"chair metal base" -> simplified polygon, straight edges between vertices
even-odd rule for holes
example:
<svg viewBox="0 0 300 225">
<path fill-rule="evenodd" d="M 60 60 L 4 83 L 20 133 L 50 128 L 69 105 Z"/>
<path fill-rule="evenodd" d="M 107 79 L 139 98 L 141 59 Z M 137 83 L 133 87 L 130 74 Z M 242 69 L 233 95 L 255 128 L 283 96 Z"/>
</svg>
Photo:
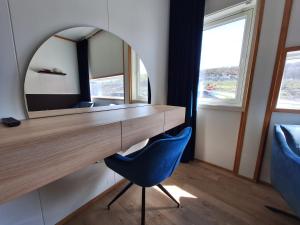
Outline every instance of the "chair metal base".
<svg viewBox="0 0 300 225">
<path fill-rule="evenodd" d="M 146 192 L 146 188 L 144 187 L 142 187 L 142 200 L 141 217 L 141 225 L 145 225 L 145 204 Z M 133 182 L 129 182 L 112 200 L 107 206 L 108 211 L 109 210 L 111 205 L 127 191 L 133 184 Z M 176 203 L 178 208 L 180 207 L 180 204 L 161 184 L 158 184 L 157 187 L 158 187 L 171 199 Z"/>
<path fill-rule="evenodd" d="M 156 185 L 171 199 L 177 204 L 177 208 L 181 207 L 180 206 L 180 203 L 178 202 L 177 201 L 161 184 Z"/>
<path fill-rule="evenodd" d="M 125 187 L 125 188 L 122 189 L 112 200 L 107 206 L 107 209 L 110 209 L 110 206 L 119 198 L 133 185 L 133 182 L 128 183 Z"/>
<path fill-rule="evenodd" d="M 294 219 L 300 221 L 300 218 L 299 217 L 295 215 L 284 211 L 277 208 L 271 206 L 265 205 L 266 208 L 275 213 L 278 213 Z"/>
</svg>

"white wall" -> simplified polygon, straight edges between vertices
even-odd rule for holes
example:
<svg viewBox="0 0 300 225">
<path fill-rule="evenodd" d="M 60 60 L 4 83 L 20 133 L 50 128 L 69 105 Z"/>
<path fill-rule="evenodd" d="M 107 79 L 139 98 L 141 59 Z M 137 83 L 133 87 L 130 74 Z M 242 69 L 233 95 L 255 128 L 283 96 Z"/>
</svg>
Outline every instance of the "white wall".
<svg viewBox="0 0 300 225">
<path fill-rule="evenodd" d="M 58 38 L 54 37 L 51 37 L 41 46 L 34 55 L 30 63 L 26 74 L 25 83 L 25 93 L 28 94 L 80 94 L 79 78 L 78 67 L 77 54 L 77 50 L 76 43 Z M 47 68 L 51 70 L 56 68 L 67 74 L 64 76 L 48 74 L 43 74 L 37 73 L 38 70 Z"/>
<path fill-rule="evenodd" d="M 239 173 L 244 176 L 251 178 L 253 178 L 259 147 L 264 117 L 269 93 L 272 78 L 276 55 L 278 42 L 282 20 L 284 4 L 284 1 L 280 0 L 266 0 L 265 10 L 263 20 L 262 29 L 255 70 L 249 109 L 243 148 Z"/>
<path fill-rule="evenodd" d="M 14 50 L 14 45 L 12 31 L 10 24 L 9 10 L 6 0 L 0 0 L 0 25 L 1 29 L 0 36 L 1 62 L 0 71 L 0 117 L 6 117 L 13 116 L 19 119 L 24 118 L 23 104 L 23 100 L 22 81 L 21 83 L 18 74 L 18 70 L 16 58 L 16 54 Z"/>
<path fill-rule="evenodd" d="M 90 72 L 92 77 L 95 78 L 103 77 L 111 75 L 119 74 L 123 74 L 123 69 L 124 71 L 123 64 L 123 41 L 116 36 L 108 32 L 102 31 L 97 34 L 89 39 L 89 52 Z"/>
<path fill-rule="evenodd" d="M 197 115 L 197 133 L 196 146 L 195 157 L 206 162 L 231 170 L 233 170 L 236 150 L 237 139 L 240 121 L 241 113 L 238 111 L 223 110 L 217 109 L 199 108 Z"/>
<path fill-rule="evenodd" d="M 299 14 L 300 10 L 300 3 L 298 0 L 294 0 L 293 2 L 293 6 L 292 10 L 291 15 L 289 26 L 287 39 L 286 43 L 286 47 L 299 46 L 300 46 L 300 30 L 299 32 L 300 24 L 300 18 Z"/>
<path fill-rule="evenodd" d="M 261 174 L 260 179 L 266 182 L 270 182 L 270 173 L 271 153 L 272 149 L 273 129 L 275 124 L 296 124 L 300 125 L 300 115 L 298 114 L 282 113 L 277 112 L 272 114 L 269 130 L 266 148 L 263 162 Z M 288 35 L 286 45 L 286 47 L 299 46 L 300 46 L 300 34 L 299 30 L 300 26 L 300 15 L 299 17 L 300 9 L 300 1 L 294 1 L 292 11 L 291 18 L 289 26 Z"/>
<path fill-rule="evenodd" d="M 36 192 L 32 192 L 17 199 L 11 201 L 7 203 L 0 205 L 0 224 L 3 225 L 39 225 L 43 224 L 43 222 L 42 211 L 40 203 L 39 194 L 36 190 Z"/>
<path fill-rule="evenodd" d="M 233 170 L 236 150 L 236 143 L 237 145 L 239 127 L 241 115 L 241 108 L 239 111 L 235 110 L 229 110 L 224 107 L 214 107 L 210 109 L 206 107 L 199 107 L 197 115 L 196 146 L 195 153 L 195 157 L 200 160 L 231 170 Z M 210 14 L 245 1 L 242 0 L 231 0 L 227 1 L 211 0 L 207 0 L 206 3 L 205 15 Z"/>
<path fill-rule="evenodd" d="M 154 103 L 161 104 L 165 103 L 166 93 L 168 36 L 169 0 L 92 0 L 88 2 L 79 0 L 25 0 L 8 0 L 11 13 L 11 22 L 6 0 L 0 0 L 1 49 L 0 74 L 0 116 L 12 116 L 24 119 L 23 96 L 22 86 L 28 65 L 33 54 L 43 41 L 53 34 L 68 27 L 81 26 L 93 26 L 110 31 L 128 42 L 141 56 L 149 73 L 152 86 L 152 98 Z M 54 183 L 48 185 L 11 202 L 0 205 L 0 225 L 28 224 L 33 225 L 53 224 L 60 220 L 89 200 L 116 182 L 121 178 L 109 170 L 101 163 L 93 165 Z M 42 221 L 41 207 L 44 215 Z M 15 41 L 15 50 L 13 40 Z"/>
<path fill-rule="evenodd" d="M 43 187 L 39 190 L 40 194 L 40 198 L 43 211 L 44 220 L 46 225 L 51 225 L 57 223 L 60 219 L 65 217 L 75 211 L 78 207 L 83 205 L 104 191 L 109 187 L 116 183 L 114 171 L 108 170 L 104 163 L 100 163 L 95 165 L 92 165 L 80 171 L 70 175 L 48 185 Z M 103 206 L 104 204 L 107 202 L 103 202 Z"/>
</svg>

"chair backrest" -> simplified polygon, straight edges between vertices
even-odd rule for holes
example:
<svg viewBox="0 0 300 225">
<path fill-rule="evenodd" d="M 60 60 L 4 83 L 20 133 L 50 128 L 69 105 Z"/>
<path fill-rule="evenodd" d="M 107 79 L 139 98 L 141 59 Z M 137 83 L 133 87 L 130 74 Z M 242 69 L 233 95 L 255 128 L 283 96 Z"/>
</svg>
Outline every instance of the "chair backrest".
<svg viewBox="0 0 300 225">
<path fill-rule="evenodd" d="M 275 137 L 273 140 L 272 150 L 271 173 L 271 182 L 274 188 L 279 192 L 289 205 L 295 212 L 300 217 L 300 191 L 300 181 L 299 177 L 300 171 L 300 155 L 297 154 L 297 148 L 299 144 L 300 136 L 300 125 L 275 125 L 274 133 Z"/>
<path fill-rule="evenodd" d="M 192 127 L 187 127 L 181 131 L 178 135 L 169 138 L 157 140 L 152 143 L 148 146 L 138 155 L 132 160 L 135 161 L 135 167 L 138 168 L 137 175 L 139 175 L 140 179 L 139 183 L 146 187 L 152 186 L 157 184 L 161 182 L 165 179 L 172 175 L 179 163 L 186 146 L 188 143 L 192 133 Z"/>
<path fill-rule="evenodd" d="M 280 125 L 280 127 L 285 137 L 286 141 L 286 142 L 288 146 L 296 155 L 300 156 L 300 126 L 298 125 Z M 275 131 L 276 133 L 276 130 Z"/>
</svg>

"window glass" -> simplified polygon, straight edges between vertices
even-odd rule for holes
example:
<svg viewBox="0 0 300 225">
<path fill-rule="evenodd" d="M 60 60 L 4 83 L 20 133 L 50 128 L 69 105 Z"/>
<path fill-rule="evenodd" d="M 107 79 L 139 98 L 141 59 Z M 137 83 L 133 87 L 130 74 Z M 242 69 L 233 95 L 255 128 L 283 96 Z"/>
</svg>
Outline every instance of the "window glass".
<svg viewBox="0 0 300 225">
<path fill-rule="evenodd" d="M 117 75 L 119 76 L 114 76 L 101 78 L 93 79 L 90 80 L 90 86 L 91 94 L 92 98 L 100 98 L 119 99 L 124 99 L 124 84 L 123 75 Z"/>
<path fill-rule="evenodd" d="M 277 108 L 296 109 L 300 109 L 300 51 L 294 51 L 292 52 L 288 52 L 286 58 L 285 64 L 282 81 L 278 100 L 277 104 Z"/>
<path fill-rule="evenodd" d="M 242 105 L 242 92 L 246 70 L 246 65 L 243 60 L 247 52 L 247 45 L 245 48 L 245 43 L 248 39 L 244 38 L 247 20 L 247 16 L 241 16 L 238 18 L 233 19 L 231 18 L 222 20 L 205 27 L 203 34 L 199 83 L 198 94 L 198 104 L 203 103 L 229 104 Z"/>
</svg>

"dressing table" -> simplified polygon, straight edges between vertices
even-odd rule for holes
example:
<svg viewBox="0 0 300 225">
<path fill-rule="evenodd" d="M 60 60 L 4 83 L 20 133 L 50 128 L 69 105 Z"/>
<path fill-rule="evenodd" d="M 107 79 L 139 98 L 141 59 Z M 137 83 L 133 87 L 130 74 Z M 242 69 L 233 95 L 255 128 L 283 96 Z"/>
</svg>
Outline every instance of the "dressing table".
<svg viewBox="0 0 300 225">
<path fill-rule="evenodd" d="M 147 70 L 138 55 L 126 42 L 109 32 L 93 27 L 76 27 L 57 32 L 46 40 L 38 49 L 31 59 L 26 73 L 24 85 L 24 97 L 28 118 L 17 127 L 8 128 L 0 123 L 0 204 L 8 201 L 35 190 L 43 186 L 79 170 L 120 151 L 125 151 L 136 144 L 173 128 L 183 123 L 185 119 L 185 108 L 171 106 L 146 104 L 150 88 Z M 130 104 L 134 102 L 144 102 L 137 104 Z"/>
<path fill-rule="evenodd" d="M 9 128 L 0 125 L 0 203 L 8 201 L 45 185 L 83 168 L 119 151 L 128 149 L 131 146 L 139 142 L 164 132 L 183 123 L 185 115 L 185 108 L 160 105 L 143 105 L 139 106 L 93 112 L 34 119 L 23 121 L 19 127 Z"/>
</svg>

